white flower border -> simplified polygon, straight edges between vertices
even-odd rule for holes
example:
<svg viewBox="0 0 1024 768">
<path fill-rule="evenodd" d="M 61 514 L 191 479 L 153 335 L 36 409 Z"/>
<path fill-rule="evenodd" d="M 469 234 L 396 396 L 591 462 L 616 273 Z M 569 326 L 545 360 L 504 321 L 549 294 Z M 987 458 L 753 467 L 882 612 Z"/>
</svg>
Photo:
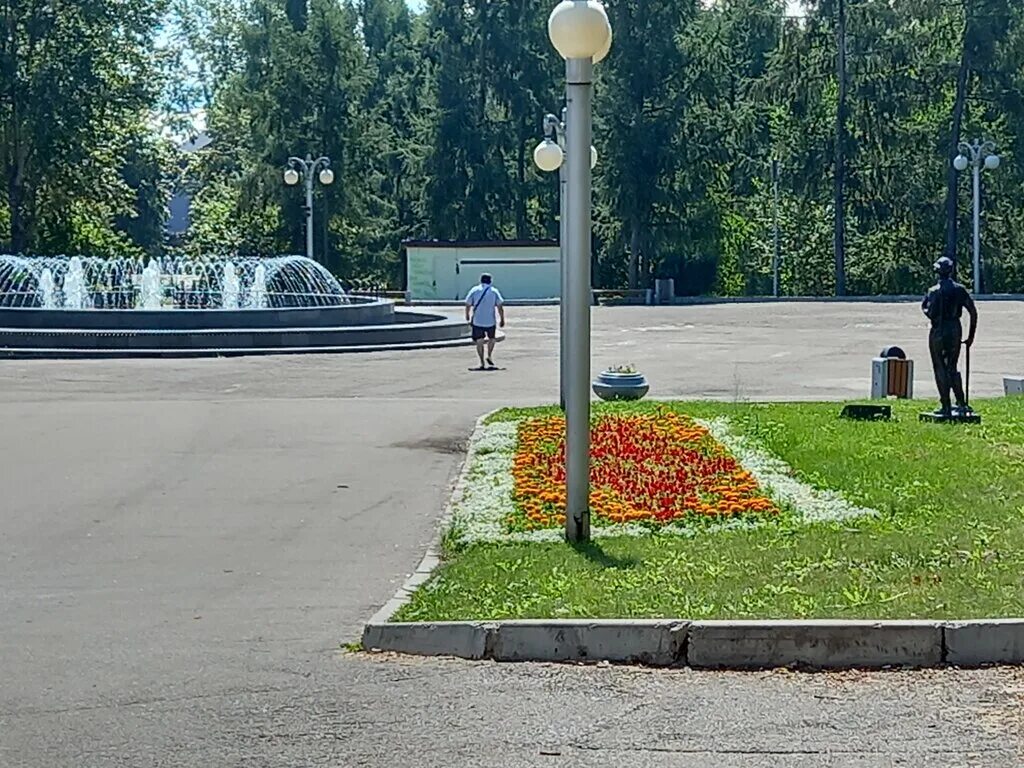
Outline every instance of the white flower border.
<svg viewBox="0 0 1024 768">
<path fill-rule="evenodd" d="M 549 529 L 524 532 L 507 532 L 505 521 L 515 510 L 512 498 L 514 488 L 512 472 L 520 420 L 479 423 L 471 438 L 465 466 L 456 485 L 448 511 L 450 536 L 457 542 L 465 544 L 492 542 L 556 542 L 565 539 L 562 530 Z M 788 506 L 806 523 L 839 521 L 861 516 L 878 514 L 876 510 L 855 506 L 835 491 L 818 489 L 800 481 L 786 463 L 767 452 L 754 441 L 733 431 L 728 419 L 721 417 L 709 421 L 695 420 L 739 460 L 777 504 Z M 596 526 L 590 530 L 593 538 L 653 535 L 650 528 L 634 524 Z M 721 531 L 756 527 L 764 523 L 748 519 L 732 519 L 712 525 L 701 524 L 700 531 Z M 658 529 L 660 535 L 693 536 L 698 528 L 682 524 L 672 524 Z"/>
<path fill-rule="evenodd" d="M 728 418 L 720 417 L 710 421 L 696 420 L 748 470 L 775 502 L 790 506 L 803 521 L 810 523 L 840 521 L 867 515 L 878 515 L 877 510 L 854 505 L 836 491 L 816 488 L 798 479 L 794 470 L 785 462 L 766 451 L 753 439 L 733 431 Z"/>
</svg>

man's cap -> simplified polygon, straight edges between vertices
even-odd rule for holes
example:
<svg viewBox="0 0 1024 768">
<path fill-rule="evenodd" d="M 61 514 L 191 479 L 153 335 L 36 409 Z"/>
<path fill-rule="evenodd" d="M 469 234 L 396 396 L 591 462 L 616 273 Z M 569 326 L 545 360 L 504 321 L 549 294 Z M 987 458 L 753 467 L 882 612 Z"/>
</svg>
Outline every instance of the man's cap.
<svg viewBox="0 0 1024 768">
<path fill-rule="evenodd" d="M 934 263 L 934 270 L 944 277 L 952 274 L 954 267 L 953 261 L 949 258 L 944 256 Z"/>
</svg>

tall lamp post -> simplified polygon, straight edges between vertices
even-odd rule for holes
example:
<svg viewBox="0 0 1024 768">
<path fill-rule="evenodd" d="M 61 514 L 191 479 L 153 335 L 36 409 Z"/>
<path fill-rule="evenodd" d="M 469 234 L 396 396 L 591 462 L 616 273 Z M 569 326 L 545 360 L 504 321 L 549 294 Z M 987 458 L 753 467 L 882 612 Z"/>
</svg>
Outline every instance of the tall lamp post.
<svg viewBox="0 0 1024 768">
<path fill-rule="evenodd" d="M 959 153 L 953 162 L 954 168 L 961 173 L 973 165 L 973 291 L 977 294 L 982 293 L 980 225 L 981 207 L 981 171 L 983 167 L 988 170 L 994 170 L 999 167 L 1001 160 L 995 152 L 995 144 L 989 141 L 983 142 L 976 139 L 973 143 L 961 142 L 958 148 Z"/>
<path fill-rule="evenodd" d="M 305 187 L 306 199 L 304 208 L 306 219 L 306 255 L 310 260 L 314 260 L 313 241 L 313 192 L 314 178 L 318 178 L 321 184 L 325 186 L 331 185 L 334 180 L 334 173 L 330 166 L 330 159 L 325 156 L 320 157 L 315 160 L 308 153 L 305 158 L 293 156 L 288 159 L 288 166 L 283 175 L 285 185 L 294 186 L 298 184 L 300 179 L 305 181 Z"/>
<path fill-rule="evenodd" d="M 780 166 L 779 160 L 776 158 L 771 161 L 771 168 L 773 199 L 773 298 L 779 298 L 780 292 L 780 277 L 781 257 L 779 211 L 779 188 Z"/>
<path fill-rule="evenodd" d="M 594 60 L 610 47 L 611 27 L 603 5 L 596 0 L 562 0 L 551 13 L 548 22 L 549 38 L 566 63 L 567 111 L 566 120 L 566 207 L 567 263 L 563 293 L 567 303 L 565 329 L 567 358 L 565 368 L 566 452 L 566 538 L 571 542 L 587 541 L 590 536 L 589 492 L 590 484 L 590 320 L 592 203 L 591 198 L 592 93 Z"/>
<path fill-rule="evenodd" d="M 546 115 L 543 122 L 544 137 L 534 150 L 534 162 L 541 171 L 550 173 L 557 170 L 559 174 L 559 236 L 560 258 L 560 323 L 559 327 L 560 349 L 560 365 L 559 382 L 560 408 L 565 411 L 565 369 L 567 358 L 566 327 L 567 307 L 566 294 L 568 262 L 567 256 L 566 215 L 567 187 L 566 167 L 564 161 L 566 145 L 566 115 L 567 109 L 563 107 L 561 120 L 553 114 Z M 598 160 L 597 150 L 591 146 L 591 169 L 595 168 Z M 601 60 L 595 56 L 595 61 Z"/>
</svg>

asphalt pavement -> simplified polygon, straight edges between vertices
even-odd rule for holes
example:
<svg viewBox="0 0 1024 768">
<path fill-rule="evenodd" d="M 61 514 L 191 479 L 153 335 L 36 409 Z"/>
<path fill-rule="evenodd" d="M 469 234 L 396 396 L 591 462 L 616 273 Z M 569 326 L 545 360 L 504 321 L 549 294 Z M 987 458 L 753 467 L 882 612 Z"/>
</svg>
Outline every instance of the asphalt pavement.
<svg viewBox="0 0 1024 768">
<path fill-rule="evenodd" d="M 482 664 L 348 654 L 342 648 L 413 569 L 431 539 L 473 421 L 492 408 L 557 400 L 557 307 L 510 309 L 509 339 L 497 351 L 505 371 L 471 374 L 472 350 L 195 360 L 0 361 L 0 767 L 466 765 L 1007 766 L 1024 764 L 1024 673 L 1010 669 L 825 675 L 705 673 L 604 668 Z M 820 304 L 598 309 L 594 311 L 594 367 L 633 362 L 649 376 L 654 397 L 710 397 L 722 400 L 862 398 L 868 391 L 871 357 L 889 343 L 904 346 L 917 361 L 917 394 L 931 397 L 923 321 L 915 305 Z M 1020 303 L 984 303 L 971 387 L 979 396 L 1001 393 L 1000 375 L 1024 372 Z"/>
</svg>

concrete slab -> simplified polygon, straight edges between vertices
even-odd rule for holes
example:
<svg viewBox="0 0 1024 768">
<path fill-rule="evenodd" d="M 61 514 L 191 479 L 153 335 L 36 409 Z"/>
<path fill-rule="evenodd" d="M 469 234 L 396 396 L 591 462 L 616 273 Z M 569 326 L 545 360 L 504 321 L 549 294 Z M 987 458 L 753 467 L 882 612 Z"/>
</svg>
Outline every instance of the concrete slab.
<svg viewBox="0 0 1024 768">
<path fill-rule="evenodd" d="M 487 653 L 488 637 L 491 627 L 482 623 L 456 622 L 437 622 L 433 623 L 413 623 L 367 624 L 364 630 L 362 642 L 363 648 L 369 651 L 381 651 L 422 655 L 446 656 L 474 660 L 484 659 Z"/>
<path fill-rule="evenodd" d="M 693 668 L 717 668 L 748 669 L 800 666 L 831 669 L 857 667 L 910 666 L 936 666 L 943 661 L 942 628 L 935 622 L 805 621 L 695 621 L 690 624 L 686 662 Z"/>
<path fill-rule="evenodd" d="M 974 622 L 947 622 L 944 628 L 947 663 L 960 666 L 976 666 L 984 664 L 1024 664 L 1024 619 L 1009 619 L 1007 620 L 986 620 Z"/>
<path fill-rule="evenodd" d="M 1004 395 L 1009 396 L 1017 396 L 1024 395 L 1024 378 L 1019 377 L 1003 376 Z"/>
<path fill-rule="evenodd" d="M 493 633 L 491 658 L 498 661 L 576 662 L 605 661 L 620 663 L 636 663 L 654 666 L 668 666 L 679 662 L 685 645 L 687 623 L 680 621 L 600 621 L 560 620 L 556 621 L 516 621 L 500 622 Z"/>
</svg>

